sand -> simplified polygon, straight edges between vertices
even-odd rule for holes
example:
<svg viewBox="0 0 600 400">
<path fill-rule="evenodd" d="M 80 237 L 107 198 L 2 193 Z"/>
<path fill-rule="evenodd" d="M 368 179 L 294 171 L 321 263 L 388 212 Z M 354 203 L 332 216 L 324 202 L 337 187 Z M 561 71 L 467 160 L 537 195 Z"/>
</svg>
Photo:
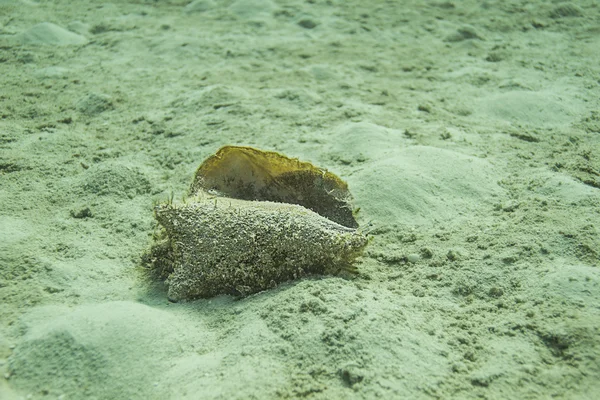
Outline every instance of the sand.
<svg viewBox="0 0 600 400">
<path fill-rule="evenodd" d="M 363 399 L 386 398 L 435 399 L 595 399 L 600 389 L 600 9 L 596 1 L 403 1 L 279 0 L 117 1 L 113 2 L 2 0 L 0 12 L 0 399 Z M 303 279 L 242 299 L 225 296 L 191 302 L 169 303 L 164 286 L 146 279 L 139 269 L 141 253 L 149 246 L 154 228 L 152 202 L 185 194 L 198 164 L 225 144 L 251 146 L 312 162 L 346 179 L 360 211 L 359 223 L 373 234 L 356 278 L 318 277 Z"/>
</svg>

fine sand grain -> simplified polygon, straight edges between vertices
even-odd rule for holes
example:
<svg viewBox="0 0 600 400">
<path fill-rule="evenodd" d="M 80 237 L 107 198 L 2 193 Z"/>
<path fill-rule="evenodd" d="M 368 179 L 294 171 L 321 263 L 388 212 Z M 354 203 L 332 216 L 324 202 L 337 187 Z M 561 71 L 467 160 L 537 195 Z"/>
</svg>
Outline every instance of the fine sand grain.
<svg viewBox="0 0 600 400">
<path fill-rule="evenodd" d="M 600 388 L 600 11 L 597 1 L 489 1 L 195 0 L 118 0 L 114 2 L 5 0 L 0 1 L 0 399 L 41 399 L 596 399 Z M 169 304 L 164 286 L 139 272 L 140 256 L 150 244 L 155 227 L 152 203 L 184 195 L 200 162 L 226 144 L 274 150 L 328 169 L 348 182 L 359 210 L 359 223 L 373 235 L 354 278 L 317 275 L 239 300 L 229 296 Z"/>
</svg>

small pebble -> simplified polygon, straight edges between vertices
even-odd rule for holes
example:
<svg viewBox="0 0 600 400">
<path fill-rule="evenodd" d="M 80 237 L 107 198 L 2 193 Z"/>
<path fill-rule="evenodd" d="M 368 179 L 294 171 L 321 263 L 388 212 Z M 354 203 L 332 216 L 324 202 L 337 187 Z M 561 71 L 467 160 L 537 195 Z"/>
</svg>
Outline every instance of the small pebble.
<svg viewBox="0 0 600 400">
<path fill-rule="evenodd" d="M 317 25 L 317 24 L 314 20 L 307 18 L 305 18 L 298 21 L 298 25 L 306 29 L 312 29 L 316 27 Z"/>
<path fill-rule="evenodd" d="M 407 256 L 407 260 L 411 263 L 415 263 L 419 261 L 420 259 L 420 255 L 418 254 L 412 253 Z"/>
</svg>

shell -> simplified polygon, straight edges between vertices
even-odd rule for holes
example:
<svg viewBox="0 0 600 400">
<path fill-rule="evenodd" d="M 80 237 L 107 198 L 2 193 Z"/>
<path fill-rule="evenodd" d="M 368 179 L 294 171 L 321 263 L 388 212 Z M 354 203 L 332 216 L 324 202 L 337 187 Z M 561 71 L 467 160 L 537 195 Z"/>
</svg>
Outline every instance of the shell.
<svg viewBox="0 0 600 400">
<path fill-rule="evenodd" d="M 283 282 L 314 274 L 337 274 L 356 271 L 353 265 L 368 243 L 368 238 L 354 227 L 358 226 L 351 213 L 349 218 L 345 210 L 351 210 L 347 185 L 335 175 L 306 163 L 271 152 L 263 152 L 254 148 L 226 146 L 205 161 L 198 170 L 190 189 L 191 197 L 180 203 L 168 202 L 155 207 L 155 216 L 163 230 L 144 258 L 146 265 L 166 279 L 169 300 L 176 301 L 211 297 L 221 294 L 244 296 L 274 287 Z M 309 209 L 306 205 L 314 206 L 319 212 Z M 273 199 L 285 199 L 289 201 L 277 202 Z M 325 204 L 318 204 L 317 199 Z"/>
</svg>

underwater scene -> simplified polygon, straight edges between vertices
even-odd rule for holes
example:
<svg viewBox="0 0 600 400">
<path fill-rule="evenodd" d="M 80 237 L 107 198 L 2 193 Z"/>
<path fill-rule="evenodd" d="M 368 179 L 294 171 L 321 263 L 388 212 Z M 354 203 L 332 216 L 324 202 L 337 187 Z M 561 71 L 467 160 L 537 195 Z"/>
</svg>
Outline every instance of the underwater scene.
<svg viewBox="0 0 600 400">
<path fill-rule="evenodd" d="M 600 4 L 594 0 L 425 1 L 409 0 L 0 0 L 0 399 L 190 400 L 303 399 L 600 399 Z"/>
</svg>

